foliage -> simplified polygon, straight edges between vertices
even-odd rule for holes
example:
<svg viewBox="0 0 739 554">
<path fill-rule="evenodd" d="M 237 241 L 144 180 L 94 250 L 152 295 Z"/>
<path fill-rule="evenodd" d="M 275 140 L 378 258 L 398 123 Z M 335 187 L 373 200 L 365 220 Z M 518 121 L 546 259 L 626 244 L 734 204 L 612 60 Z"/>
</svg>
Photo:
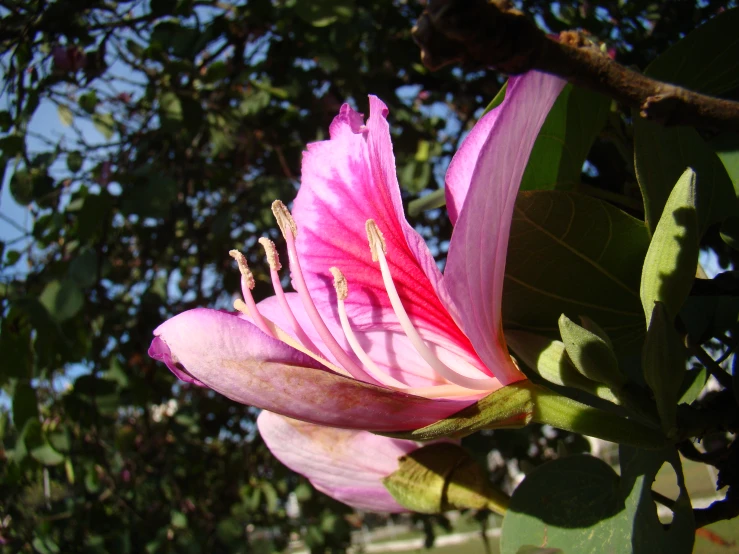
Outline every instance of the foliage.
<svg viewBox="0 0 739 554">
<path fill-rule="evenodd" d="M 273 459 L 255 431 L 255 411 L 180 382 L 145 355 L 153 331 L 166 317 L 196 306 L 227 308 L 240 279 L 227 254 L 236 245 L 244 250 L 257 280 L 256 297 L 268 294 L 270 277 L 256 238 L 276 235 L 269 204 L 275 199 L 292 200 L 299 182 L 301 153 L 307 143 L 324 138 L 329 123 L 345 99 L 366 112 L 366 93 L 378 94 L 391 108 L 398 173 L 406 201 L 438 193 L 449 158 L 504 80 L 493 73 L 450 69 L 431 74 L 421 65 L 409 32 L 422 7 L 399 0 L 255 0 L 239 3 L 204 0 L 132 0 L 110 4 L 101 0 L 11 0 L 3 4 L 0 55 L 5 77 L 0 114 L 0 167 L 5 225 L 0 236 L 0 346 L 2 401 L 0 427 L 0 542 L 6 552 L 267 552 L 284 549 L 293 534 L 315 552 L 345 550 L 355 518 Z M 548 345 L 563 338 L 556 363 L 568 364 L 597 334 L 599 351 L 620 373 L 604 377 L 592 371 L 553 383 L 577 402 L 610 401 L 614 414 L 635 413 L 639 424 L 670 429 L 681 440 L 713 431 L 720 484 L 736 487 L 737 447 L 726 432 L 736 423 L 736 381 L 707 355 L 727 360 L 737 344 L 737 287 L 725 279 L 693 281 L 694 266 L 669 269 L 678 258 L 656 260 L 654 266 L 678 274 L 678 293 L 660 297 L 660 269 L 641 272 L 652 240 L 679 242 L 684 235 L 658 225 L 675 183 L 689 165 L 695 170 L 699 238 L 725 268 L 737 261 L 730 216 L 736 217 L 737 137 L 662 127 L 642 121 L 595 94 L 568 87 L 545 124 L 515 210 L 503 312 L 507 329 L 534 334 Z M 550 505 L 545 515 L 533 510 L 545 490 L 568 463 L 579 464 L 591 487 L 607 484 L 601 513 L 578 503 L 578 524 L 629 542 L 638 530 L 668 544 L 689 542 L 674 532 L 657 537 L 649 496 L 650 481 L 665 460 L 681 475 L 674 449 L 647 453 L 622 447 L 622 476 L 591 458 L 557 459 L 557 442 L 576 452 L 587 450 L 579 436 L 533 426 L 522 431 L 483 432 L 466 438 L 463 444 L 489 469 L 492 482 L 511 483 L 508 469 L 486 462 L 495 451 L 525 467 L 540 466 L 514 495 L 504 529 L 504 552 L 536 541 L 543 522 L 575 500 Z M 581 26 L 616 49 L 618 60 L 713 94 L 736 98 L 732 29 L 737 11 L 728 11 L 668 51 L 681 36 L 724 9 L 723 2 L 632 2 L 595 7 L 587 3 L 526 0 L 521 6 L 553 32 Z M 701 356 L 677 390 L 660 390 L 663 374 L 642 374 L 641 358 L 651 316 L 647 298 L 664 301 Z M 445 258 L 451 227 L 445 214 L 434 208 L 414 220 L 440 261 Z M 693 537 L 682 489 L 674 510 Z M 724 389 L 701 395 L 707 372 L 717 377 Z M 558 323 L 563 312 L 574 327 L 563 337 Z M 575 530 L 557 520 L 555 532 L 565 538 Z M 682 44 L 698 54 L 683 65 Z M 533 378 L 537 368 L 521 354 Z M 645 348 L 644 360 L 662 359 Z"/>
</svg>

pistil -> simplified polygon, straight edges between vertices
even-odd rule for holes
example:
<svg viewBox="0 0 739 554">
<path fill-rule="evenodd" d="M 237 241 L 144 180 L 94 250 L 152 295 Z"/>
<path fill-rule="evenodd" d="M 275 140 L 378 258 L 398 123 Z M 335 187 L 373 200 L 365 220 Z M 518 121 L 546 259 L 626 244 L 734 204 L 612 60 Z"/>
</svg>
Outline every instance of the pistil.
<svg viewBox="0 0 739 554">
<path fill-rule="evenodd" d="M 414 348 L 436 373 L 451 383 L 473 390 L 491 390 L 497 388 L 499 381 L 490 378 L 474 379 L 461 375 L 444 364 L 431 350 L 425 343 L 411 321 L 405 310 L 396 288 L 385 256 L 386 250 L 385 242 L 381 232 L 374 221 L 371 219 L 366 221 L 366 229 L 373 260 L 379 262 L 383 280 L 389 300 L 401 327 L 411 342 Z"/>
</svg>

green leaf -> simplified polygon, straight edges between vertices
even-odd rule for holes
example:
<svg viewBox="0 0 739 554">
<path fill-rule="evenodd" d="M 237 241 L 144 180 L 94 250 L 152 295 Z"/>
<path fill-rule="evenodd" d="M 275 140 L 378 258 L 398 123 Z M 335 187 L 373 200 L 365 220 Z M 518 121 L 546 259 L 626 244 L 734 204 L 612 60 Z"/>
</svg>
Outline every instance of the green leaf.
<svg viewBox="0 0 739 554">
<path fill-rule="evenodd" d="M 77 151 L 72 151 L 67 154 L 67 160 L 66 158 L 67 167 L 71 173 L 75 173 L 81 169 L 83 163 L 83 159 L 81 153 Z"/>
<path fill-rule="evenodd" d="M 65 461 L 65 457 L 54 449 L 50 444 L 45 443 L 30 450 L 31 457 L 43 465 L 48 466 L 53 466 L 61 464 Z"/>
<path fill-rule="evenodd" d="M 298 1 L 295 6 L 295 10 L 298 16 L 308 23 L 316 27 L 324 27 L 332 24 L 340 20 L 345 21 L 352 17 L 354 9 L 354 0 L 313 0 L 309 1 Z"/>
<path fill-rule="evenodd" d="M 187 516 L 181 512 L 174 510 L 171 513 L 171 522 L 172 526 L 176 528 L 183 529 L 187 528 Z"/>
<path fill-rule="evenodd" d="M 505 329 L 527 330 L 555 338 L 559 337 L 558 320 L 561 314 L 586 316 L 599 323 L 612 339 L 617 353 L 621 350 L 639 350 L 645 327 L 638 291 L 643 260 L 649 244 L 649 238 L 644 224 L 605 202 L 575 193 L 551 191 L 519 193 L 513 217 L 507 260 L 502 310 Z"/>
<path fill-rule="evenodd" d="M 58 104 L 57 109 L 58 115 L 61 122 L 63 126 L 70 126 L 73 122 L 74 116 L 71 110 L 67 105 L 63 104 Z"/>
<path fill-rule="evenodd" d="M 52 317 L 59 322 L 64 321 L 73 317 L 77 314 L 82 307 L 84 302 L 84 297 L 82 293 L 75 283 L 68 279 L 63 280 L 54 280 L 47 284 L 39 299 Z"/>
<path fill-rule="evenodd" d="M 610 388 L 587 378 L 575 369 L 568 358 L 564 343 L 531 333 L 512 330 L 505 333 L 507 344 L 522 361 L 533 371 L 547 381 L 556 385 L 575 388 L 616 404 L 621 404 Z"/>
<path fill-rule="evenodd" d="M 47 537 L 35 537 L 32 542 L 33 549 L 40 554 L 57 554 L 61 551 L 58 546 L 54 541 Z"/>
<path fill-rule="evenodd" d="M 68 270 L 68 277 L 80 287 L 84 288 L 93 285 L 97 281 L 98 258 L 97 254 L 92 249 L 86 249 L 74 258 L 70 263 Z"/>
<path fill-rule="evenodd" d="M 621 479 L 606 462 L 590 456 L 575 455 L 553 461 L 538 467 L 526 477 L 513 494 L 503 525 L 501 540 L 501 554 L 516 554 L 521 546 L 531 544 L 549 548 L 559 548 L 568 554 L 591 554 L 595 552 L 632 552 L 636 554 L 690 554 L 693 546 L 694 523 L 677 453 L 669 448 L 653 451 L 637 450 L 621 447 Z M 659 520 L 650 489 L 655 476 L 665 461 L 674 466 L 677 475 L 680 491 L 672 525 L 666 531 Z"/>
<path fill-rule="evenodd" d="M 720 232 L 721 239 L 729 246 L 735 250 L 739 250 L 739 216 L 733 216 L 726 219 L 721 225 Z"/>
<path fill-rule="evenodd" d="M 507 496 L 491 486 L 486 474 L 465 450 L 458 445 L 447 443 L 436 443 L 418 449 L 400 458 L 398 469 L 388 476 L 382 479 L 383 484 L 397 502 L 413 512 L 434 514 L 454 509 L 490 509 L 498 513 L 504 513 L 508 502 Z"/>
<path fill-rule="evenodd" d="M 706 384 L 708 377 L 707 370 L 703 367 L 699 367 L 699 368 L 688 370 L 685 374 L 680 393 L 678 404 L 689 404 L 696 400 Z"/>
<path fill-rule="evenodd" d="M 22 430 L 28 420 L 34 419 L 38 419 L 38 409 L 36 393 L 34 388 L 30 384 L 24 383 L 17 383 L 13 396 L 13 422 L 16 429 Z"/>
<path fill-rule="evenodd" d="M 83 110 L 89 114 L 94 114 L 97 106 L 99 102 L 95 91 L 90 91 L 79 96 L 78 103 Z"/>
<path fill-rule="evenodd" d="M 739 43 L 735 39 L 735 31 L 739 26 L 739 8 L 724 11 L 708 21 L 679 41 L 653 61 L 645 70 L 645 74 L 651 77 L 683 86 L 690 89 L 716 96 L 739 87 Z"/>
<path fill-rule="evenodd" d="M 723 133 L 710 140 L 709 144 L 719 158 L 725 169 L 734 187 L 735 194 L 739 197 L 739 134 L 731 133 Z"/>
<path fill-rule="evenodd" d="M 609 385 L 618 389 L 626 383 L 626 379 L 620 370 L 616 356 L 611 348 L 601 337 L 574 323 L 563 314 L 559 319 L 559 326 L 565 348 L 570 359 L 575 367 L 582 375 L 591 380 Z"/>
<path fill-rule="evenodd" d="M 496 95 L 483 112 L 483 116 L 497 107 L 504 101 L 507 90 L 508 81 L 506 81 Z"/>
<path fill-rule="evenodd" d="M 34 181 L 32 172 L 25 169 L 16 169 L 13 173 L 10 180 L 10 192 L 17 203 L 21 205 L 29 205 L 33 200 Z"/>
<path fill-rule="evenodd" d="M 643 350 L 643 357 L 642 364 L 645 381 L 653 392 L 663 430 L 668 436 L 674 432 L 676 421 L 676 413 L 680 390 L 684 379 L 686 359 L 686 350 L 674 326 L 674 318 L 670 318 L 662 302 L 655 302 Z"/>
<path fill-rule="evenodd" d="M 112 114 L 108 113 L 99 114 L 97 113 L 92 116 L 92 120 L 95 127 L 107 140 L 111 139 L 115 131 L 115 122 Z"/>
<path fill-rule="evenodd" d="M 604 125 L 610 108 L 611 100 L 607 97 L 589 90 L 567 85 L 554 103 L 540 131 L 532 151 L 522 179 L 520 190 L 574 190 L 579 185 L 583 165 L 594 141 Z"/>
<path fill-rule="evenodd" d="M 640 290 L 641 298 L 646 321 L 650 321 L 656 300 L 664 303 L 668 316 L 672 321 L 676 317 L 691 289 L 698 262 L 700 233 L 696 203 L 696 174 L 688 168 L 674 186 L 657 225 L 644 262 Z"/>
<path fill-rule="evenodd" d="M 445 189 L 441 188 L 419 198 L 410 201 L 408 205 L 408 213 L 410 217 L 415 217 L 425 211 L 442 207 L 446 204 Z"/>
<path fill-rule="evenodd" d="M 695 129 L 687 127 L 665 127 L 641 118 L 634 118 L 634 133 L 635 162 L 637 177 L 644 201 L 646 222 L 652 233 L 655 228 L 675 182 L 679 179 L 687 167 L 692 168 L 697 175 L 696 194 L 696 205 L 698 209 L 701 234 L 713 223 L 720 222 L 737 212 L 737 201 L 733 185 L 723 165 L 713 150 Z"/>
<path fill-rule="evenodd" d="M 183 119 L 182 104 L 178 96 L 174 92 L 168 91 L 162 94 L 159 99 L 160 105 L 160 113 L 162 118 L 173 123 L 180 123 Z"/>
<path fill-rule="evenodd" d="M 120 204 L 121 212 L 125 214 L 136 214 L 142 217 L 162 218 L 168 215 L 177 195 L 177 183 L 172 178 L 154 173 L 136 181 L 133 185 L 126 188 L 120 198 Z"/>
</svg>

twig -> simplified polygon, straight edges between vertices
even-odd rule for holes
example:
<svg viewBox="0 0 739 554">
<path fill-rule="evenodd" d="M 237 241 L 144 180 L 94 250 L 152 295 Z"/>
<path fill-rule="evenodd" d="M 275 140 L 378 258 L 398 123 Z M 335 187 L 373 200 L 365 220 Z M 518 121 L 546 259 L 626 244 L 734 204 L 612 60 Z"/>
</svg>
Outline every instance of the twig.
<svg viewBox="0 0 739 554">
<path fill-rule="evenodd" d="M 704 366 L 709 373 L 711 375 L 725 388 L 729 390 L 733 389 L 732 377 L 707 353 L 698 345 L 690 343 L 689 348 L 690 353 L 694 355 Z"/>
<path fill-rule="evenodd" d="M 538 70 L 561 77 L 576 85 L 603 93 L 630 107 L 637 109 L 641 117 L 666 125 L 685 125 L 739 131 L 739 103 L 700 94 L 678 86 L 655 80 L 617 63 L 577 32 L 569 31 L 561 34 L 558 40 L 550 38 L 531 21 L 518 11 L 502 9 L 486 0 L 431 0 L 413 30 L 413 37 L 422 49 L 421 55 L 424 65 L 433 70 L 453 62 L 462 62 L 478 66 L 493 67 L 508 73 L 517 74 L 532 70 Z"/>
</svg>

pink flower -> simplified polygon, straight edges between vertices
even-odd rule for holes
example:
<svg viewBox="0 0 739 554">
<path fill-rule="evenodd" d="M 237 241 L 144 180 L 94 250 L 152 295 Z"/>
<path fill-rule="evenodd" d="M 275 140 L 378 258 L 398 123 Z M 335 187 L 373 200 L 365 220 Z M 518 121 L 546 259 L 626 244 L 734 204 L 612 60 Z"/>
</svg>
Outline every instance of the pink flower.
<svg viewBox="0 0 739 554">
<path fill-rule="evenodd" d="M 501 301 L 506 253 L 514 202 L 535 138 L 564 82 L 536 72 L 510 78 L 505 101 L 479 121 L 451 162 L 446 179 L 447 206 L 454 229 L 443 276 L 424 242 L 405 219 L 395 170 L 386 105 L 372 96 L 368 121 L 345 104 L 330 126 L 330 140 L 310 144 L 303 156 L 302 183 L 291 215 L 280 201 L 272 206 L 288 248 L 292 283 L 297 293 L 283 293 L 279 278 L 280 264 L 272 242 L 263 238 L 276 295 L 255 306 L 250 292 L 254 282 L 243 255 L 233 251 L 241 269 L 243 299 L 234 303 L 241 314 L 199 308 L 180 314 L 156 328 L 149 354 L 165 363 L 181 379 L 211 388 L 234 400 L 315 424 L 376 431 L 409 431 L 443 419 L 501 387 L 524 378 L 508 354 L 501 327 Z"/>
<path fill-rule="evenodd" d="M 66 47 L 62 46 L 55 46 L 52 50 L 52 57 L 56 68 L 63 72 L 75 72 L 85 67 L 87 61 L 85 52 L 74 46 L 70 46 Z"/>
<path fill-rule="evenodd" d="M 399 468 L 399 458 L 414 451 L 424 445 L 411 441 L 383 437 L 369 432 L 325 427 L 284 417 L 264 410 L 257 419 L 260 434 L 275 457 L 292 470 L 305 476 L 316 489 L 341 502 L 360 510 L 395 513 L 409 511 L 396 502 L 381 481 Z"/>
</svg>

